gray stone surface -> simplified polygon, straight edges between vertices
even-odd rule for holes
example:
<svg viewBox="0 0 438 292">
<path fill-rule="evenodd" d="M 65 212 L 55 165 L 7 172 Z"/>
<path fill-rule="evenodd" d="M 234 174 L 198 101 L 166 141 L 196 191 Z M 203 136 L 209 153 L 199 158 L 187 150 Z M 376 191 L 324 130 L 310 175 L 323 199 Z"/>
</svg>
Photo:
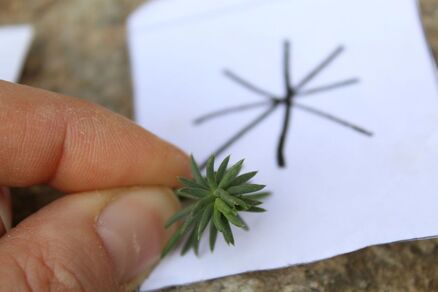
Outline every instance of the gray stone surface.
<svg viewBox="0 0 438 292">
<path fill-rule="evenodd" d="M 125 42 L 125 20 L 128 14 L 143 1 L 136 0 L 0 0 L 0 24 L 21 23 L 32 23 L 36 28 L 36 37 L 23 73 L 22 83 L 90 100 L 100 104 L 129 117 L 132 112 L 132 94 L 128 60 Z M 360 251 L 312 264 L 270 271 L 250 273 L 166 290 L 171 291 L 352 291 L 438 291 L 438 240 L 428 240 L 420 242 L 401 243 L 369 248 Z M 15 222 L 18 221 L 58 196 L 58 193 L 45 187 L 36 187 L 29 189 L 14 189 Z M 438 58 L 438 0 L 421 0 L 422 18 L 425 25 L 428 40 Z"/>
</svg>

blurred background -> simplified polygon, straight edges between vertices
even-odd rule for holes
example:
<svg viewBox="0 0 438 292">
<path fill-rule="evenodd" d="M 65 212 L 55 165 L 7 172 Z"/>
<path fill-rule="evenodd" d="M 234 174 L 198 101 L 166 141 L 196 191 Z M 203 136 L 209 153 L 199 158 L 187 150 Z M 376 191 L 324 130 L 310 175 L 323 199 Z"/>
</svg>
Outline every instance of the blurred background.
<svg viewBox="0 0 438 292">
<path fill-rule="evenodd" d="M 89 100 L 99 104 L 128 117 L 132 117 L 132 94 L 129 61 L 126 48 L 125 25 L 126 18 L 136 8 L 145 2 L 143 0 L 0 0 L 0 25 L 29 23 L 35 28 L 35 37 L 20 80 L 21 83 Z M 438 291 L 438 240 L 434 239 L 419 242 L 395 244 L 369 248 L 350 254 L 310 265 L 265 272 L 259 272 L 231 277 L 168 290 L 183 291 L 355 291 L 361 290 L 374 291 Z M 14 201 L 15 223 L 62 194 L 43 186 L 28 189 L 13 189 Z M 421 16 L 425 29 L 427 38 L 436 60 L 438 57 L 438 0 L 420 0 Z"/>
</svg>

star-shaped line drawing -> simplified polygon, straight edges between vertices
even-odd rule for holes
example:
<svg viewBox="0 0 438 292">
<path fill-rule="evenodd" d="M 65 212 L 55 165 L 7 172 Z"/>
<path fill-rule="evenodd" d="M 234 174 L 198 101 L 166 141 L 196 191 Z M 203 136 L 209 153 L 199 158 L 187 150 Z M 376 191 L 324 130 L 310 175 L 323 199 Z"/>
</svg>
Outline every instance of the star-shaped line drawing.
<svg viewBox="0 0 438 292">
<path fill-rule="evenodd" d="M 297 102 L 296 99 L 359 83 L 359 78 L 352 78 L 330 84 L 305 90 L 304 87 L 335 60 L 344 50 L 344 46 L 339 46 L 311 71 L 297 84 L 293 85 L 290 69 L 290 62 L 291 48 L 289 40 L 284 42 L 283 71 L 284 84 L 285 92 L 283 96 L 278 96 L 255 85 L 229 70 L 224 70 L 224 75 L 228 78 L 254 93 L 265 98 L 265 101 L 244 104 L 219 110 L 206 114 L 195 119 L 194 123 L 198 125 L 210 120 L 225 115 L 245 111 L 256 108 L 263 107 L 268 107 L 265 111 L 240 130 L 214 151 L 212 155 L 218 156 L 274 112 L 278 108 L 282 105 L 285 109 L 283 123 L 277 146 L 277 165 L 282 168 L 286 166 L 284 150 L 290 123 L 293 108 L 306 112 L 350 129 L 369 137 L 373 136 L 372 132 L 345 120 L 323 111 Z M 205 161 L 200 167 L 204 168 L 206 163 Z"/>
</svg>

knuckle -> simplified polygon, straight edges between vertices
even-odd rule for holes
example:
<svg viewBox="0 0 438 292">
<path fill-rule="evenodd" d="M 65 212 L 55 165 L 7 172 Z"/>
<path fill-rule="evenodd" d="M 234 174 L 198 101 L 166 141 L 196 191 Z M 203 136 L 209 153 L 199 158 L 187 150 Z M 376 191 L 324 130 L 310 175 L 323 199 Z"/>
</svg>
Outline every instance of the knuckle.
<svg viewBox="0 0 438 292">
<path fill-rule="evenodd" d="M 83 284 L 81 280 L 81 276 L 77 269 L 72 270 L 67 264 L 70 263 L 61 257 L 54 257 L 51 253 L 51 247 L 53 243 L 42 245 L 38 245 L 34 242 L 30 242 L 16 239 L 14 245 L 23 251 L 10 256 L 14 267 L 14 277 L 23 284 L 27 291 L 85 291 Z"/>
</svg>

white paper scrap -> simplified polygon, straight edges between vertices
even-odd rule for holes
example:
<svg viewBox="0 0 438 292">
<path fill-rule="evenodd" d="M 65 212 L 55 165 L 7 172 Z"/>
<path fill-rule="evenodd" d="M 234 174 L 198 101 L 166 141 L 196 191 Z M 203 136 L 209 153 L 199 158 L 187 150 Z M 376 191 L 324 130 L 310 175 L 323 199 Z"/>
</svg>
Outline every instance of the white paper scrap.
<svg viewBox="0 0 438 292">
<path fill-rule="evenodd" d="M 11 26 L 0 26 L 0 79 L 3 80 L 13 82 L 17 82 L 21 73 L 23 64 L 31 44 L 33 33 L 32 27 L 25 25 L 15 25 Z"/>
<path fill-rule="evenodd" d="M 219 149 L 218 161 L 231 154 L 234 161 L 246 157 L 246 170 L 259 170 L 256 182 L 266 184 L 273 194 L 266 202 L 267 213 L 244 215 L 252 231 L 248 232 L 235 229 L 236 246 L 230 248 L 220 239 L 213 255 L 209 252 L 207 238 L 202 239 L 200 258 L 191 253 L 182 258 L 177 251 L 163 260 L 141 288 L 147 290 L 183 284 L 255 270 L 271 269 L 320 260 L 372 245 L 438 235 L 438 92 L 436 68 L 425 41 L 416 0 L 305 0 L 208 0 L 159 0 L 143 6 L 129 19 L 129 43 L 134 81 L 136 116 L 141 125 L 195 155 L 201 161 Z M 286 54 L 290 54 L 290 80 L 297 94 L 293 96 L 288 129 L 284 127 L 286 118 L 285 87 Z M 282 152 L 279 136 L 284 129 L 287 134 Z M 279 156 L 284 158 L 285 167 L 280 167 Z M 193 122 L 200 117 L 204 117 L 197 126 Z"/>
</svg>

